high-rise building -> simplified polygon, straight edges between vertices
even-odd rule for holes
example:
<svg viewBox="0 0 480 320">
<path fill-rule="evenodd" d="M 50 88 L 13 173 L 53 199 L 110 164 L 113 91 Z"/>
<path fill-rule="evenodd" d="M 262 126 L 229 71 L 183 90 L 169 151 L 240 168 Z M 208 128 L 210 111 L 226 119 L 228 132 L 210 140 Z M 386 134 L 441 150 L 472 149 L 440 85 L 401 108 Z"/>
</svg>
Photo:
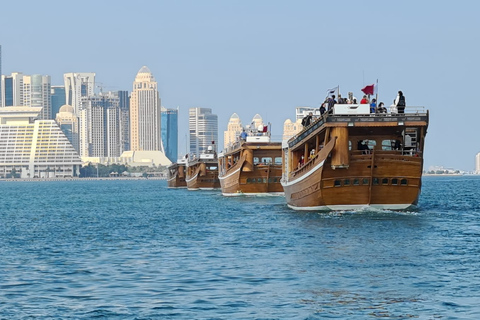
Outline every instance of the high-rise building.
<svg viewBox="0 0 480 320">
<path fill-rule="evenodd" d="M 116 93 L 110 92 L 82 98 L 82 103 L 80 109 L 80 128 L 84 128 L 80 132 L 80 155 L 83 157 L 117 157 L 121 156 L 120 147 L 119 120 L 119 99 Z"/>
<path fill-rule="evenodd" d="M 284 123 L 283 135 L 282 138 L 283 140 L 287 140 L 289 139 L 298 133 L 303 129 L 303 127 L 301 123 L 303 119 L 298 119 L 294 122 L 293 122 L 289 119 L 287 119 Z"/>
<path fill-rule="evenodd" d="M 225 149 L 230 146 L 235 142 L 236 142 L 241 133 L 243 129 L 241 121 L 239 117 L 236 113 L 233 113 L 229 120 L 226 131 L 224 131 L 224 147 Z"/>
<path fill-rule="evenodd" d="M 119 102 L 120 116 L 119 122 L 120 144 L 121 153 L 130 150 L 130 99 L 127 91 L 118 91 Z"/>
<path fill-rule="evenodd" d="M 137 74 L 133 84 L 133 90 L 131 94 L 130 103 L 130 149 L 133 151 L 159 151 L 163 152 L 161 138 L 161 108 L 160 99 L 155 79 L 149 69 L 144 65 Z"/>
<path fill-rule="evenodd" d="M 474 167 L 475 165 L 474 174 L 480 174 L 480 152 L 475 155 L 475 162 Z"/>
<path fill-rule="evenodd" d="M 42 107 L 39 117 L 41 119 L 52 119 L 51 104 L 51 81 L 50 76 L 44 76 L 37 74 L 35 74 L 30 76 L 28 75 L 23 76 L 23 105 L 31 107 Z"/>
<path fill-rule="evenodd" d="M 212 114 L 212 109 L 208 108 L 189 108 L 189 126 L 190 148 L 190 153 L 194 154 L 198 156 L 207 151 L 207 148 L 213 144 L 215 149 L 218 142 L 218 118 L 216 114 Z"/>
<path fill-rule="evenodd" d="M 79 112 L 80 105 L 83 97 L 93 96 L 95 91 L 95 73 L 65 73 L 64 76 L 64 84 L 66 99 L 66 104 L 70 105 L 75 109 L 75 113 Z"/>
<path fill-rule="evenodd" d="M 79 153 L 79 128 L 78 117 L 74 114 L 74 110 L 72 106 L 67 105 L 63 105 L 56 114 L 56 121 L 62 131 L 78 153 Z"/>
<path fill-rule="evenodd" d="M 2 94 L 1 98 L 2 102 L 0 103 L 3 107 L 18 106 L 24 106 L 23 98 L 24 100 L 23 89 L 24 89 L 23 82 L 24 75 L 19 72 L 15 72 L 8 76 L 2 75 L 2 91 L 1 89 Z"/>
<path fill-rule="evenodd" d="M 2 55 L 1 44 L 0 47 L 0 107 L 3 107 L 3 100 L 2 98 L 3 86 L 2 67 Z"/>
<path fill-rule="evenodd" d="M 65 88 L 64 86 L 51 86 L 51 100 L 52 118 L 55 118 L 57 114 L 62 106 L 66 105 L 66 101 Z"/>
<path fill-rule="evenodd" d="M 165 154 L 170 161 L 176 162 L 178 157 L 178 109 L 167 109 L 163 107 L 161 109 L 161 131 L 162 141 L 163 147 Z"/>
<path fill-rule="evenodd" d="M 79 170 L 82 163 L 80 158 L 70 142 L 60 129 L 54 120 L 35 120 L 41 111 L 41 107 L 14 106 L 16 107 L 5 107 L 0 109 L 0 151 L 0 178 L 8 178 L 6 177 L 35 178 L 74 177 L 79 175 Z"/>
</svg>

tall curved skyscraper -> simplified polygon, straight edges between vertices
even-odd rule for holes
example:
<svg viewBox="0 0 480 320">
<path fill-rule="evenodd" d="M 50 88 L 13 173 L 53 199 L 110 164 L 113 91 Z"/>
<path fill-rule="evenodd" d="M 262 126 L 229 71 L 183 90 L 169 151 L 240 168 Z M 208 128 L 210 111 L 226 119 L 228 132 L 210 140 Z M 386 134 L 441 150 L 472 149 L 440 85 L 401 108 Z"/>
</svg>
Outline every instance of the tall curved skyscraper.
<svg viewBox="0 0 480 320">
<path fill-rule="evenodd" d="M 130 147 L 131 151 L 164 151 L 162 147 L 161 136 L 161 106 L 159 94 L 157 88 L 157 82 L 148 68 L 144 65 L 137 74 L 134 82 L 130 100 L 130 139 L 131 143 Z"/>
</svg>

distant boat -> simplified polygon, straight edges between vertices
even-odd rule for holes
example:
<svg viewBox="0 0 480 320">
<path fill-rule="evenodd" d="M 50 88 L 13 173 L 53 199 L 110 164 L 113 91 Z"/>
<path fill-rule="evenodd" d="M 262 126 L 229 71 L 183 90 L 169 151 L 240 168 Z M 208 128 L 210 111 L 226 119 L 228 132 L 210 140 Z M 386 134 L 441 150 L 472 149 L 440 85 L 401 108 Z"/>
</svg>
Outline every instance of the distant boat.
<svg viewBox="0 0 480 320">
<path fill-rule="evenodd" d="M 188 190 L 209 190 L 216 189 L 220 188 L 220 183 L 218 177 L 218 159 L 216 153 L 211 146 L 209 146 L 207 152 L 202 154 L 197 158 L 194 156 L 188 159 L 186 166 L 187 167 L 186 180 Z"/>
<path fill-rule="evenodd" d="M 333 113 L 320 118 L 283 144 L 283 156 L 284 170 L 282 182 L 288 207 L 297 210 L 347 210 L 368 207 L 397 210 L 404 209 L 417 204 L 421 188 L 421 180 L 423 168 L 423 153 L 429 118 L 429 113 L 422 107 L 407 107 L 403 114 L 391 114 L 383 113 L 371 114 L 369 105 L 336 104 L 333 109 Z"/>
<path fill-rule="evenodd" d="M 228 148 L 219 157 L 219 165 L 220 169 L 219 176 L 223 196 L 250 195 L 283 194 L 283 189 L 280 183 L 282 172 L 282 165 L 281 161 L 282 157 L 281 142 L 271 142 L 271 138 L 269 126 L 262 126 L 262 131 L 258 128 L 245 130 L 247 135 L 244 141 L 238 141 Z"/>
<path fill-rule="evenodd" d="M 185 179 L 186 175 L 186 159 L 178 159 L 176 163 L 173 163 L 167 167 L 167 180 L 168 188 L 186 188 L 187 184 Z"/>
</svg>

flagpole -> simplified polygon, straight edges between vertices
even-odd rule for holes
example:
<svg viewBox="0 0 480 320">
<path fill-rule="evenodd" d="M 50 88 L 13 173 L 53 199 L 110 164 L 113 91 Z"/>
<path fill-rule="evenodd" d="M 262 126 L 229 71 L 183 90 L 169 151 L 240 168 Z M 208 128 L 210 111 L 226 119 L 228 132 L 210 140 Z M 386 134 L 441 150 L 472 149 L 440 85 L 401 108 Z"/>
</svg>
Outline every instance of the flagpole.
<svg viewBox="0 0 480 320">
<path fill-rule="evenodd" d="M 379 102 L 378 99 L 378 78 L 376 81 L 376 91 L 375 89 L 376 93 L 376 106 L 378 107 Z"/>
</svg>

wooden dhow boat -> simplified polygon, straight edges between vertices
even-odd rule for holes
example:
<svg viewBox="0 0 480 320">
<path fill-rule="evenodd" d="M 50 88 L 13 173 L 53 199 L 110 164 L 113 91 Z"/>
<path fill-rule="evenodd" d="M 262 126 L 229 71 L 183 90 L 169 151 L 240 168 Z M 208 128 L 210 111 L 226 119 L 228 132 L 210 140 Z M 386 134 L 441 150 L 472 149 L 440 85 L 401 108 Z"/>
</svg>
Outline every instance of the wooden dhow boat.
<svg viewBox="0 0 480 320">
<path fill-rule="evenodd" d="M 185 179 L 186 175 L 186 159 L 178 159 L 176 163 L 173 163 L 167 167 L 167 182 L 168 188 L 186 188 L 187 184 Z"/>
<path fill-rule="evenodd" d="M 282 172 L 282 155 L 281 142 L 271 142 L 270 126 L 262 126 L 262 130 L 259 128 L 245 130 L 246 136 L 235 143 L 219 155 L 219 178 L 223 195 L 228 196 L 251 195 L 283 195 L 283 189 L 280 183 Z"/>
<path fill-rule="evenodd" d="M 283 143 L 283 171 L 282 184 L 288 206 L 296 210 L 354 210 L 365 207 L 384 209 L 401 210 L 417 204 L 421 189 L 421 179 L 423 168 L 423 153 L 429 118 L 429 113 L 422 107 L 406 107 L 403 114 L 371 113 L 368 105 L 336 104 L 333 109 L 333 113 L 319 118 L 295 136 Z"/>
<path fill-rule="evenodd" d="M 187 161 L 186 169 L 186 181 L 188 190 L 211 190 L 220 188 L 220 183 L 218 177 L 218 159 L 216 153 L 211 146 L 209 146 L 207 152 L 202 154 L 197 158 L 194 156 Z"/>
</svg>

